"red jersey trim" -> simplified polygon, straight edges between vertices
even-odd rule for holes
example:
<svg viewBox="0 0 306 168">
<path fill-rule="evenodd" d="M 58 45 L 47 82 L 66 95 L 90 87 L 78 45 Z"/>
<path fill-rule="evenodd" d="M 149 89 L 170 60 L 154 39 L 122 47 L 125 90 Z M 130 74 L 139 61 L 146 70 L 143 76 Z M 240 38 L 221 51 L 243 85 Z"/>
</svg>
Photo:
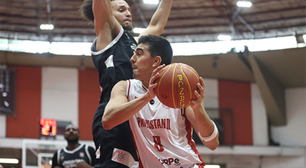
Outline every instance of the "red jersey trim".
<svg viewBox="0 0 306 168">
<path fill-rule="evenodd" d="M 187 118 L 186 116 L 185 122 L 187 134 L 186 137 L 188 141 L 188 143 L 193 151 L 198 155 L 198 157 L 202 163 L 203 164 L 196 164 L 200 167 L 201 165 L 205 166 L 205 162 L 203 161 L 201 156 L 196 148 L 195 142 L 192 139 L 192 126 L 188 119 Z"/>
</svg>

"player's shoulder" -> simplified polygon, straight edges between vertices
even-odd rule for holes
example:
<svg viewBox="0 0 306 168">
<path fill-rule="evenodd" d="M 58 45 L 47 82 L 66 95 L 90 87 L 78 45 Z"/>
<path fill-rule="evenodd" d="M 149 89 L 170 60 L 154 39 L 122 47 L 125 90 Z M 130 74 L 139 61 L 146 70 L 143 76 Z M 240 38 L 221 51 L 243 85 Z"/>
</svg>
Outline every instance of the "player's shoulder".
<svg viewBox="0 0 306 168">
<path fill-rule="evenodd" d="M 127 81 L 127 82 L 135 84 L 139 84 L 142 85 L 142 82 L 140 80 L 136 79 L 130 79 L 128 80 Z"/>
<path fill-rule="evenodd" d="M 142 87 L 142 82 L 140 80 L 136 79 L 130 79 L 126 81 L 126 86 L 130 87 L 128 88 L 132 87 L 139 88 L 137 87 Z"/>
<path fill-rule="evenodd" d="M 95 148 L 94 148 L 91 146 L 87 144 L 84 145 L 86 149 L 91 155 L 94 154 L 95 156 Z"/>
<path fill-rule="evenodd" d="M 93 148 L 95 147 L 93 147 L 89 145 L 87 145 L 88 149 L 96 150 Z"/>
<path fill-rule="evenodd" d="M 81 148 L 91 149 L 95 149 L 93 147 L 87 144 L 83 143 L 79 144 L 83 147 Z"/>
<path fill-rule="evenodd" d="M 116 85 L 119 85 L 116 87 L 126 87 L 128 83 L 128 80 L 123 80 L 119 81 Z"/>
</svg>

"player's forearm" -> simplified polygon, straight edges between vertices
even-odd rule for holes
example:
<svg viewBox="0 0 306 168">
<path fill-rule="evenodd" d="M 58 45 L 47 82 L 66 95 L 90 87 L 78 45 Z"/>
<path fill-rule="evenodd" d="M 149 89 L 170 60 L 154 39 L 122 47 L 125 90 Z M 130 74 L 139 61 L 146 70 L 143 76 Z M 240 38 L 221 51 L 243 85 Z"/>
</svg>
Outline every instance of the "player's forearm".
<svg viewBox="0 0 306 168">
<path fill-rule="evenodd" d="M 150 20 L 149 26 L 155 31 L 153 35 L 160 35 L 165 27 L 170 13 L 173 0 L 162 0 L 158 8 L 152 17 L 151 22 Z"/>
<path fill-rule="evenodd" d="M 214 128 L 214 126 L 211 120 L 207 114 L 204 108 L 203 102 L 202 105 L 195 109 L 193 109 L 195 117 L 198 130 L 201 134 L 203 136 L 208 136 L 213 132 Z"/>
<path fill-rule="evenodd" d="M 128 102 L 124 103 L 118 103 L 115 105 L 108 105 L 102 118 L 102 124 L 104 128 L 104 129 L 108 130 L 128 120 L 136 113 L 142 109 L 151 99 L 146 93 L 144 96 L 138 98 Z"/>
<path fill-rule="evenodd" d="M 202 103 L 202 105 L 196 111 L 194 108 L 194 113 L 198 130 L 198 134 L 199 134 L 203 137 L 208 137 L 213 136 L 215 137 L 207 142 L 206 142 L 202 140 L 203 144 L 208 148 L 212 150 L 215 150 L 218 146 L 219 145 L 218 134 L 215 136 L 213 135 L 214 131 L 217 131 L 215 126 L 213 122 L 207 114 L 204 108 L 204 103 Z"/>
<path fill-rule="evenodd" d="M 105 29 L 106 25 L 108 25 L 111 29 L 111 27 L 113 23 L 113 15 L 110 0 L 93 0 L 93 12 L 95 20 L 95 22 L 94 20 L 96 33 L 98 36 L 98 34 L 101 29 Z"/>
</svg>

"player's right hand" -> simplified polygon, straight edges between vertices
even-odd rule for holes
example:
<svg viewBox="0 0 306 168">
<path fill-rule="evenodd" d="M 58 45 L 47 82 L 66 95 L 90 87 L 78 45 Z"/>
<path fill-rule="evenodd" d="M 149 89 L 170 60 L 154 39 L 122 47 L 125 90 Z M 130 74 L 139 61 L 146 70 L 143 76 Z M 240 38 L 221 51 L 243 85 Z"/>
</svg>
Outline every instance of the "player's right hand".
<svg viewBox="0 0 306 168">
<path fill-rule="evenodd" d="M 157 86 L 156 79 L 160 77 L 160 73 L 159 73 L 161 69 L 165 67 L 165 64 L 161 65 L 154 69 L 151 75 L 150 81 L 149 84 L 149 94 L 151 98 L 154 98 L 155 96 L 154 88 L 158 87 Z"/>
</svg>

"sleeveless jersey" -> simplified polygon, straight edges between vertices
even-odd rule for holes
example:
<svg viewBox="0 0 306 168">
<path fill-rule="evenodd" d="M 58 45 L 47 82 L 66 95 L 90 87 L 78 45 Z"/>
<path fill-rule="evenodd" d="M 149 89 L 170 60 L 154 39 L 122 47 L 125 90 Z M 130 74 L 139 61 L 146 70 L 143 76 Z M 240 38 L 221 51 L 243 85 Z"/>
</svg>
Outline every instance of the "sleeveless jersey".
<svg viewBox="0 0 306 168">
<path fill-rule="evenodd" d="M 110 94 L 112 89 L 115 84 L 121 80 L 133 79 L 132 65 L 130 59 L 132 57 L 137 44 L 133 37 L 121 27 L 120 31 L 116 38 L 107 46 L 103 49 L 97 52 L 96 45 L 96 39 L 93 43 L 91 47 L 92 59 L 95 66 L 99 74 L 99 83 L 102 89 L 99 102 L 100 104 L 95 113 L 92 125 L 92 132 L 96 148 L 100 154 L 96 167 L 106 167 L 110 168 L 117 167 L 125 167 L 124 163 L 120 162 L 116 164 L 112 161 L 112 157 L 115 153 L 115 149 L 123 150 L 130 153 L 134 160 L 138 160 L 131 132 L 128 121 L 121 124 L 117 126 L 110 130 L 104 130 L 101 121 L 104 111 L 104 109 L 110 98 Z"/>
<path fill-rule="evenodd" d="M 94 158 L 91 158 L 91 156 L 88 149 L 89 147 L 88 145 L 82 144 L 73 150 L 67 150 L 66 148 L 60 149 L 57 152 L 57 165 L 64 168 L 75 168 L 77 163 L 81 161 L 84 161 L 90 165 L 93 165 L 93 163 L 92 163 Z"/>
<path fill-rule="evenodd" d="M 99 51 L 96 50 L 96 39 L 93 43 L 91 48 L 92 58 L 94 64 L 99 74 L 99 83 L 102 88 L 102 92 L 100 98 L 100 103 L 104 101 L 104 100 L 108 101 L 110 96 L 111 91 L 113 87 L 118 81 L 122 80 L 133 79 L 132 65 L 130 59 L 133 55 L 137 44 L 133 37 L 121 27 L 121 30 L 115 39 L 107 46 L 103 49 Z"/>
<path fill-rule="evenodd" d="M 97 51 L 96 48 L 96 39 L 93 43 L 91 49 L 93 62 L 99 74 L 99 83 L 102 89 L 100 97 L 100 105 L 102 102 L 107 103 L 109 100 L 111 91 L 114 85 L 121 80 L 127 80 L 133 78 L 132 65 L 130 59 L 133 54 L 137 44 L 133 37 L 121 27 L 121 31 L 113 41 L 107 46 L 103 50 Z M 101 111 L 97 111 L 94 117 L 94 127 L 101 125 L 101 119 L 105 110 Z"/>
<path fill-rule="evenodd" d="M 156 96 L 129 120 L 131 129 L 134 137 L 136 147 L 140 158 L 139 159 L 144 168 L 159 167 L 171 167 L 180 168 L 203 167 L 205 164 L 197 150 L 195 143 L 192 138 L 192 128 L 191 124 L 187 119 L 184 113 L 184 109 L 176 109 L 167 107 L 160 102 Z M 126 94 L 129 101 L 141 96 L 148 90 L 143 86 L 141 81 L 134 79 L 128 81 Z"/>
</svg>

